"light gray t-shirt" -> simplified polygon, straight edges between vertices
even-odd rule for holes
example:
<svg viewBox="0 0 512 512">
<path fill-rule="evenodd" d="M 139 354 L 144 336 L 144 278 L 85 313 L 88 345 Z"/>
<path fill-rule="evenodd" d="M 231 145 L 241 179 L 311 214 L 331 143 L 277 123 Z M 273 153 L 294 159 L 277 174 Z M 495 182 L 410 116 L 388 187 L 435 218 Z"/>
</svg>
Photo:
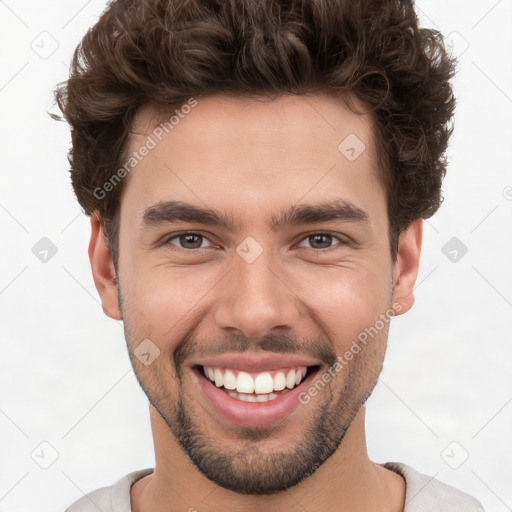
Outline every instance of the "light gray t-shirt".
<svg viewBox="0 0 512 512">
<path fill-rule="evenodd" d="M 406 485 L 405 507 L 403 512 L 484 512 L 482 505 L 473 497 L 433 478 L 418 472 L 405 464 L 396 462 L 389 462 L 382 465 L 387 469 L 392 470 L 399 474 L 405 479 Z M 122 478 L 112 486 L 98 489 L 84 496 L 68 508 L 65 512 L 122 512 L 131 512 L 130 493 L 131 486 L 138 480 L 153 472 L 153 468 L 131 472 Z"/>
</svg>

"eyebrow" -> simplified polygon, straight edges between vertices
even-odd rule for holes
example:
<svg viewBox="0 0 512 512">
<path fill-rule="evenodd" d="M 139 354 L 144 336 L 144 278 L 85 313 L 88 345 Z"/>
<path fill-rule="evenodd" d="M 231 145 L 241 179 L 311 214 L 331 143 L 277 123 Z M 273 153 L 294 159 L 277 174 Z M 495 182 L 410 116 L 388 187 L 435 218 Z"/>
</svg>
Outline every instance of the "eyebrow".
<svg viewBox="0 0 512 512">
<path fill-rule="evenodd" d="M 287 226 L 333 221 L 340 221 L 366 224 L 370 223 L 369 215 L 362 209 L 350 202 L 339 199 L 328 203 L 294 205 L 288 210 L 277 216 L 273 213 L 268 220 L 268 224 L 271 230 L 276 231 Z M 147 208 L 142 215 L 142 227 L 152 227 L 180 221 L 222 227 L 234 232 L 240 229 L 240 224 L 234 221 L 233 216 L 225 212 L 203 207 L 180 201 L 171 200 L 157 203 Z"/>
</svg>

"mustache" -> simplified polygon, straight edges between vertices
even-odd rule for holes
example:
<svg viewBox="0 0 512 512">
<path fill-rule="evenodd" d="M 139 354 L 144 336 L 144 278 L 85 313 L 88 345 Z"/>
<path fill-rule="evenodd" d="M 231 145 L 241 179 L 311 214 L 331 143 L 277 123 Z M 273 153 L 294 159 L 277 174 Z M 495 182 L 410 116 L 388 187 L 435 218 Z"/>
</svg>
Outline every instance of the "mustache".
<svg viewBox="0 0 512 512">
<path fill-rule="evenodd" d="M 173 356 L 175 367 L 179 377 L 183 367 L 192 356 L 205 358 L 219 356 L 228 352 L 233 353 L 243 353 L 247 352 L 256 353 L 266 352 L 308 357 L 320 360 L 329 367 L 335 364 L 337 356 L 333 346 L 329 341 L 323 338 L 308 339 L 295 336 L 291 334 L 282 334 L 270 333 L 260 340 L 254 341 L 242 335 L 231 335 L 220 340 L 206 341 L 200 341 L 191 335 L 185 336 L 175 349 Z"/>
</svg>

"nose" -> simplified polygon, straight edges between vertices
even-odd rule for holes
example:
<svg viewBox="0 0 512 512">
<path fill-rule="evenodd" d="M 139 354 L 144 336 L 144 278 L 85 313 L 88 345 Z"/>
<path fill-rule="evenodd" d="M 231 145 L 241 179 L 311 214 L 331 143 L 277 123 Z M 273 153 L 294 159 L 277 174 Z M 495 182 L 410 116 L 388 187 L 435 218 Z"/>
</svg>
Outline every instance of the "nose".
<svg viewBox="0 0 512 512">
<path fill-rule="evenodd" d="M 290 328 L 295 327 L 300 317 L 301 301 L 297 294 L 293 289 L 293 283 L 289 283 L 278 266 L 274 263 L 269 251 L 265 251 L 254 261 L 250 263 L 236 255 L 231 270 L 221 282 L 216 300 L 215 321 L 219 328 L 240 333 L 251 339 L 260 339 L 276 328 Z"/>
</svg>

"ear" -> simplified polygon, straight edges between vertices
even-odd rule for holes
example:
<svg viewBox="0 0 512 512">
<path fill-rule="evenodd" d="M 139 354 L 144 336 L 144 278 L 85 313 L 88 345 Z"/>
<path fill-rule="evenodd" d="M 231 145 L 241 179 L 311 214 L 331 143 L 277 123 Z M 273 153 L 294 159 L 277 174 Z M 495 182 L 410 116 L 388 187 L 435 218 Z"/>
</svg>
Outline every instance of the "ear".
<svg viewBox="0 0 512 512">
<path fill-rule="evenodd" d="M 111 318 L 122 321 L 122 317 L 118 302 L 118 289 L 115 277 L 115 270 L 110 249 L 105 239 L 103 228 L 96 212 L 91 213 L 91 236 L 88 251 L 94 282 L 100 296 L 104 313 Z"/>
<path fill-rule="evenodd" d="M 408 228 L 400 234 L 398 251 L 397 256 L 397 261 L 394 265 L 393 272 L 393 281 L 394 287 L 392 304 L 398 303 L 395 309 L 395 313 L 397 316 L 407 312 L 411 309 L 414 303 L 415 299 L 413 292 L 414 286 L 417 278 L 419 267 L 423 230 L 423 219 L 418 219 L 410 224 Z"/>
</svg>

